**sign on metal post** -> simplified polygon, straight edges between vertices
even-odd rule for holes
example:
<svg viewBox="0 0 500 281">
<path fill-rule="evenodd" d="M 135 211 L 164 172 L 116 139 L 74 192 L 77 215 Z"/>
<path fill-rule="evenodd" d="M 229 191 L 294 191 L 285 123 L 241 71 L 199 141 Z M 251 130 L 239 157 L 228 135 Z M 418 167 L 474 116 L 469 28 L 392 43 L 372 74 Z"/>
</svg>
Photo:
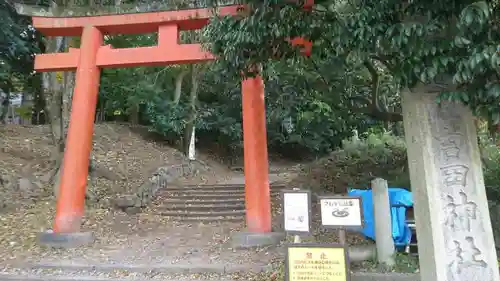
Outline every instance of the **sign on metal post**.
<svg viewBox="0 0 500 281">
<path fill-rule="evenodd" d="M 362 228 L 364 224 L 363 216 L 362 203 L 361 197 L 339 196 L 325 196 L 319 198 L 321 207 L 321 222 L 322 226 L 332 228 Z"/>
<path fill-rule="evenodd" d="M 306 234 L 310 233 L 311 229 L 311 192 L 308 190 L 300 190 L 297 189 L 293 190 L 282 190 L 283 214 L 283 223 L 285 231 L 289 234 L 295 235 Z"/>
<path fill-rule="evenodd" d="M 349 261 L 347 253 L 347 248 L 343 245 L 299 244 L 292 244 L 287 246 L 285 261 L 285 281 L 350 281 L 350 276 Z"/>
<path fill-rule="evenodd" d="M 361 197 L 341 196 L 325 196 L 319 198 L 321 211 L 321 223 L 323 227 L 338 229 L 339 243 L 343 245 L 347 245 L 346 228 L 355 229 L 359 229 L 363 227 L 364 223 Z"/>
</svg>

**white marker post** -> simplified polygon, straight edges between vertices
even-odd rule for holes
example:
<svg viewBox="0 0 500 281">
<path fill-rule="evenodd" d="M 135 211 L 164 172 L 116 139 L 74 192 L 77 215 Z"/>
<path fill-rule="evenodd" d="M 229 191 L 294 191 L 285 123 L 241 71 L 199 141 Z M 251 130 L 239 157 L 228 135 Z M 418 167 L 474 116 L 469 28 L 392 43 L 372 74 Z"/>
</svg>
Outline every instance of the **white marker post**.
<svg viewBox="0 0 500 281">
<path fill-rule="evenodd" d="M 196 156 L 195 139 L 195 127 L 194 125 L 192 129 L 191 136 L 188 151 L 188 159 L 192 161 L 195 160 L 196 160 Z"/>
<path fill-rule="evenodd" d="M 311 192 L 308 190 L 293 189 L 293 190 L 282 190 L 283 214 L 283 223 L 286 234 L 294 235 L 294 243 L 301 243 L 300 235 L 309 234 L 311 230 L 311 222 L 312 218 L 311 213 Z"/>
<path fill-rule="evenodd" d="M 362 201 L 360 197 L 340 196 L 324 196 L 319 198 L 321 207 L 321 223 L 324 228 L 332 228 L 338 230 L 339 239 L 339 243 L 343 245 L 347 245 L 346 236 L 346 228 L 353 229 L 361 229 L 364 225 L 362 205 Z"/>
</svg>

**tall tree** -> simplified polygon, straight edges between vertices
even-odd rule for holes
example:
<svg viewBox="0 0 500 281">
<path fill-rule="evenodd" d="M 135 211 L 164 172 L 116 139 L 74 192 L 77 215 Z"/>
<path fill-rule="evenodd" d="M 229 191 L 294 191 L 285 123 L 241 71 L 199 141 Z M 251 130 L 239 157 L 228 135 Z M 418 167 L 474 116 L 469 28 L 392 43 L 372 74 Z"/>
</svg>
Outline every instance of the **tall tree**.
<svg viewBox="0 0 500 281">
<path fill-rule="evenodd" d="M 0 89 L 5 95 L 2 105 L 0 116 L 0 120 L 3 121 L 9 103 L 11 92 L 18 90 L 29 90 L 30 86 L 33 86 L 34 79 L 34 75 L 32 66 L 34 57 L 34 53 L 38 51 L 39 36 L 31 26 L 31 21 L 29 17 L 19 15 L 13 7 L 9 3 L 4 0 L 0 0 L 0 17 L 3 19 L 0 22 Z"/>
<path fill-rule="evenodd" d="M 271 58 L 290 59 L 296 57 L 298 52 L 287 43 L 287 39 L 300 36 L 310 39 L 314 42 L 313 55 L 319 57 L 341 57 L 347 64 L 352 57 L 363 62 L 373 74 L 373 68 L 380 68 L 390 73 L 399 87 L 412 87 L 420 83 L 433 84 L 443 89 L 441 98 L 459 100 L 471 107 L 476 114 L 486 116 L 495 123 L 500 122 L 500 86 L 499 82 L 500 58 L 499 50 L 500 42 L 500 10 L 498 1 L 436 0 L 412 1 L 387 0 L 375 1 L 362 0 L 352 1 L 333 1 L 317 0 L 312 11 L 302 9 L 302 4 L 279 0 L 267 1 L 248 0 L 243 2 L 248 5 L 241 17 L 229 17 L 216 18 L 211 21 L 205 33 L 210 50 L 223 59 L 226 65 L 234 71 L 247 71 L 250 65 L 261 63 L 266 64 Z M 382 109 L 375 100 L 369 105 L 376 110 Z M 376 79 L 376 75 L 372 75 L 372 81 Z"/>
</svg>

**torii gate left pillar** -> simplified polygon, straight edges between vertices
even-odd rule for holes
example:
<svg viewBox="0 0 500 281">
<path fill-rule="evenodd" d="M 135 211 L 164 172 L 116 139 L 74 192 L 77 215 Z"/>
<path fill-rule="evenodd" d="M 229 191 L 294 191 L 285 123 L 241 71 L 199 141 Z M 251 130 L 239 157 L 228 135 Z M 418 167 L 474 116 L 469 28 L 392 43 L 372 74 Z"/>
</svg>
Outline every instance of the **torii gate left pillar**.
<svg viewBox="0 0 500 281">
<path fill-rule="evenodd" d="M 53 233 L 45 233 L 40 236 L 43 243 L 71 246 L 91 242 L 92 235 L 79 232 L 84 212 L 84 205 L 95 115 L 99 86 L 100 72 L 102 68 L 183 64 L 209 61 L 214 59 L 213 55 L 202 50 L 200 44 L 178 44 L 179 30 L 190 30 L 202 28 L 213 14 L 213 9 L 192 9 L 188 10 L 136 14 L 65 18 L 33 17 L 33 26 L 47 36 L 81 36 L 81 49 L 70 49 L 68 53 L 46 54 L 37 55 L 35 61 L 35 71 L 76 71 L 76 77 L 70 121 L 57 203 Z M 271 219 L 267 145 L 264 94 L 264 84 L 260 76 L 243 80 L 242 88 L 245 170 L 245 183 L 247 218 L 246 216 L 248 232 L 260 235 L 271 232 Z M 103 38 L 105 34 L 132 34 L 149 33 L 158 31 L 158 46 L 120 49 L 113 49 L 109 46 L 103 46 Z M 236 15 L 239 6 L 226 6 L 217 10 L 218 15 Z M 306 48 L 310 48 L 310 44 L 306 43 Z"/>
</svg>

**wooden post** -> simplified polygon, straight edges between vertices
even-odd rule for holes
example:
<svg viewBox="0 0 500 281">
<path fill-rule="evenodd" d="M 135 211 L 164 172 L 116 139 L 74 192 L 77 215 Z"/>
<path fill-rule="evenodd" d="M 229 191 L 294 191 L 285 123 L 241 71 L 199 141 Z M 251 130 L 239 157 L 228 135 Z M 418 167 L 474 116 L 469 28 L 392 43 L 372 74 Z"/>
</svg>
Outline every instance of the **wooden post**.
<svg viewBox="0 0 500 281">
<path fill-rule="evenodd" d="M 301 243 L 301 239 L 299 235 L 294 235 L 294 243 L 299 244 L 297 243 Z"/>
<path fill-rule="evenodd" d="M 338 229 L 339 243 L 339 244 L 344 245 L 348 244 L 347 243 L 346 233 L 346 229 L 343 227 L 342 227 Z"/>
<path fill-rule="evenodd" d="M 188 151 L 188 159 L 194 161 L 192 160 L 196 160 L 196 156 L 195 139 L 195 129 L 196 131 L 195 125 L 193 125 L 191 135 Z"/>
<path fill-rule="evenodd" d="M 76 74 L 76 80 L 72 105 L 72 109 L 68 133 L 58 197 L 57 202 L 54 230 L 56 232 L 66 233 L 79 232 L 82 218 L 84 213 L 84 206 L 87 181 L 89 160 L 92 144 L 93 129 L 99 86 L 100 70 L 96 65 L 97 52 L 103 42 L 103 35 L 98 29 L 92 26 L 88 26 L 83 29 L 80 57 Z"/>
<path fill-rule="evenodd" d="M 390 266 L 394 266 L 394 258 L 395 250 L 394 241 L 392 235 L 392 224 L 388 188 L 388 184 L 386 180 L 379 178 L 377 178 L 372 181 L 372 192 L 374 213 L 375 237 L 377 252 L 377 258 L 378 262 Z"/>
<path fill-rule="evenodd" d="M 247 229 L 251 232 L 271 232 L 271 219 L 270 194 L 268 168 L 268 159 L 265 108 L 264 93 L 264 85 L 262 77 L 258 76 L 253 78 L 246 78 L 242 84 L 243 135 L 244 141 L 244 154 L 245 188 L 246 214 Z"/>
</svg>

